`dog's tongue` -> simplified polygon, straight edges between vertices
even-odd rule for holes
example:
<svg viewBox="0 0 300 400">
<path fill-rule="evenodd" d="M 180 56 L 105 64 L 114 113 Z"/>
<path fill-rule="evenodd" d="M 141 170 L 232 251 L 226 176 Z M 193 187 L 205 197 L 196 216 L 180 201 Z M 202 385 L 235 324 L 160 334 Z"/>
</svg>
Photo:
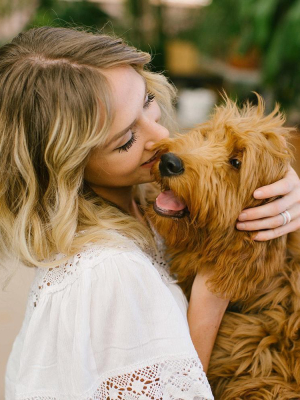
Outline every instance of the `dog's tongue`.
<svg viewBox="0 0 300 400">
<path fill-rule="evenodd" d="M 186 208 L 186 204 L 181 200 L 175 196 L 172 190 L 168 190 L 159 194 L 159 195 L 156 199 L 156 204 L 160 209 L 172 211 L 180 211 Z"/>
</svg>

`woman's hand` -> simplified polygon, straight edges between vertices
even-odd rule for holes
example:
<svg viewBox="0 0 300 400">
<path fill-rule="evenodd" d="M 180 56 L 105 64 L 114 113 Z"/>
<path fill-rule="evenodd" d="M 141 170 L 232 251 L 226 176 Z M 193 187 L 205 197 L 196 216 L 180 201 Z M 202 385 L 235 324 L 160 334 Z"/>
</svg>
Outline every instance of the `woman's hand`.
<svg viewBox="0 0 300 400">
<path fill-rule="evenodd" d="M 207 372 L 209 361 L 220 324 L 229 302 L 229 300 L 216 296 L 208 290 L 206 283 L 210 275 L 198 272 L 193 283 L 189 305 L 187 314 L 191 337 L 196 350 L 203 366 L 204 371 Z"/>
<path fill-rule="evenodd" d="M 284 178 L 270 185 L 259 188 L 253 194 L 256 199 L 266 199 L 278 195 L 283 197 L 272 202 L 259 207 L 243 210 L 238 219 L 239 221 L 236 226 L 238 230 L 257 231 L 261 231 L 253 238 L 258 241 L 264 241 L 276 238 L 299 229 L 300 227 L 300 180 L 294 169 L 290 167 L 289 171 Z M 281 213 L 287 210 L 292 220 L 284 224 L 285 220 Z"/>
</svg>

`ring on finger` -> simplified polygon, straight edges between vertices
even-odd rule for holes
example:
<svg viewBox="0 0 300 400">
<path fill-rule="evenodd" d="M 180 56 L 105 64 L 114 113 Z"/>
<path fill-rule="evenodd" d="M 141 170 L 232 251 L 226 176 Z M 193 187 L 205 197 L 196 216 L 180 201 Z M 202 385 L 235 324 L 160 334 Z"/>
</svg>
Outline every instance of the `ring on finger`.
<svg viewBox="0 0 300 400">
<path fill-rule="evenodd" d="M 283 223 L 282 226 L 283 226 L 291 222 L 291 216 L 288 210 L 286 210 L 283 212 L 279 214 L 282 215 L 283 219 Z"/>
</svg>

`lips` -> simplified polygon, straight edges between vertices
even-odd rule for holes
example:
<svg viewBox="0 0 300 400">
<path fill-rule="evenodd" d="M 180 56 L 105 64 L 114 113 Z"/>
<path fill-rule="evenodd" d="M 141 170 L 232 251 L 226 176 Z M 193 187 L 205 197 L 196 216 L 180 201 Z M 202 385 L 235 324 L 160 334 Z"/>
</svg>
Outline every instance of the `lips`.
<svg viewBox="0 0 300 400">
<path fill-rule="evenodd" d="M 142 165 L 146 165 L 149 164 L 155 160 L 157 156 L 158 152 L 158 150 L 149 160 L 142 164 Z"/>
</svg>

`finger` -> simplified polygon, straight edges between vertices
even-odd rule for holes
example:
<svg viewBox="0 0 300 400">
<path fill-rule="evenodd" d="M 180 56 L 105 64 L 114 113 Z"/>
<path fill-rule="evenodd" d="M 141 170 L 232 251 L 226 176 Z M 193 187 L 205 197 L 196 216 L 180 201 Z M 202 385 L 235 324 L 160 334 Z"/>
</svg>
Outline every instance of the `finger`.
<svg viewBox="0 0 300 400">
<path fill-rule="evenodd" d="M 294 187 L 294 183 L 293 181 L 286 178 L 284 178 L 274 183 L 257 189 L 253 194 L 254 197 L 258 199 L 265 199 L 280 195 L 285 195 L 291 192 Z"/>
<path fill-rule="evenodd" d="M 275 216 L 288 209 L 295 205 L 297 203 L 300 196 L 300 190 L 292 192 L 281 198 L 261 206 L 248 209 L 242 211 L 238 218 L 239 221 L 253 220 L 270 217 Z"/>
<path fill-rule="evenodd" d="M 296 185 L 299 184 L 299 179 L 297 173 L 290 167 L 285 177 L 282 179 L 272 184 L 256 189 L 253 195 L 255 198 L 259 199 L 270 198 L 274 196 L 283 195 L 285 195 L 291 192 Z"/>
<path fill-rule="evenodd" d="M 268 230 L 259 232 L 253 239 L 256 241 L 265 241 L 280 237 L 284 235 L 294 231 L 300 229 L 300 219 L 298 216 L 298 218 L 292 221 L 288 224 L 277 228 L 275 229 Z"/>
<path fill-rule="evenodd" d="M 242 222 L 238 222 L 236 225 L 237 229 L 239 230 L 254 231 L 258 231 L 266 229 L 274 229 L 281 226 L 284 222 L 284 217 L 280 214 L 273 217 L 267 218 L 263 218 L 258 220 Z M 300 205 L 295 205 L 295 206 L 288 210 L 292 220 L 296 219 L 296 218 L 300 217 Z"/>
</svg>

